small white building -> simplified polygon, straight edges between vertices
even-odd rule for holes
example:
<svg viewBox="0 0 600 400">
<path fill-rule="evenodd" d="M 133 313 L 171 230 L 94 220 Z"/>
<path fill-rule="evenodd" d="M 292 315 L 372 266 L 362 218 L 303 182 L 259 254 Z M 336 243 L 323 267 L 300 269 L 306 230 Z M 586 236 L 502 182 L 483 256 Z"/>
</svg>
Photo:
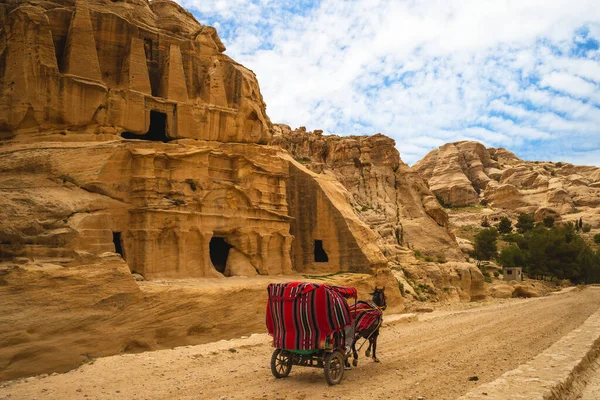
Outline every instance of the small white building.
<svg viewBox="0 0 600 400">
<path fill-rule="evenodd" d="M 520 267 L 504 267 L 503 270 L 503 280 L 506 281 L 510 281 L 514 280 L 517 281 L 522 281 L 523 279 L 522 268 Z"/>
</svg>

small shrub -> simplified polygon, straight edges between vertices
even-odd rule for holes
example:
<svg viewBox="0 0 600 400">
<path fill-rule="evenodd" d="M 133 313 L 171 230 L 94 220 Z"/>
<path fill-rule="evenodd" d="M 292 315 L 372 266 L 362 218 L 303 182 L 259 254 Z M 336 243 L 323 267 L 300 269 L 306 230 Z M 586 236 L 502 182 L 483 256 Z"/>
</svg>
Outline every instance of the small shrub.
<svg viewBox="0 0 600 400">
<path fill-rule="evenodd" d="M 600 244 L 600 233 L 594 235 L 593 239 L 596 244 Z"/>
<path fill-rule="evenodd" d="M 495 278 L 499 278 L 500 274 L 498 271 L 494 271 L 493 274 Z"/>
<path fill-rule="evenodd" d="M 554 227 L 555 219 L 553 216 L 546 216 L 543 220 L 543 225 L 548 228 L 551 228 L 553 225 Z"/>
<path fill-rule="evenodd" d="M 480 202 L 480 205 L 485 206 L 483 207 L 488 206 L 489 202 L 488 204 L 488 200 L 484 199 L 483 198 Z"/>
<path fill-rule="evenodd" d="M 422 257 L 422 253 L 418 250 L 415 250 L 414 253 L 415 257 L 420 258 Z"/>
<path fill-rule="evenodd" d="M 482 227 L 489 228 L 490 226 L 490 224 L 488 220 L 487 216 L 482 220 L 481 225 Z"/>
<path fill-rule="evenodd" d="M 499 233 L 503 234 L 507 234 L 511 232 L 512 230 L 512 224 L 511 220 L 507 217 L 504 216 L 500 218 L 500 221 L 497 228 L 498 228 Z"/>
<path fill-rule="evenodd" d="M 590 232 L 592 227 L 591 226 L 590 224 L 585 224 L 584 226 L 583 224 L 582 230 L 584 233 L 588 233 Z"/>
<path fill-rule="evenodd" d="M 427 262 L 433 262 L 434 260 L 432 256 L 425 256 L 424 259 Z"/>
<path fill-rule="evenodd" d="M 446 263 L 447 261 L 446 256 L 442 254 L 438 254 L 437 256 L 436 254 L 436 262 L 442 264 Z"/>
<path fill-rule="evenodd" d="M 484 279 L 484 281 L 488 283 L 492 283 L 492 281 L 490 277 L 489 276 L 485 276 Z"/>
<path fill-rule="evenodd" d="M 400 292 L 402 296 L 405 296 L 405 290 L 404 286 L 402 282 L 398 281 L 398 287 Z"/>
<path fill-rule="evenodd" d="M 563 166 L 563 163 L 562 162 L 558 162 L 554 164 L 556 165 L 555 166 L 559 168 Z"/>
<path fill-rule="evenodd" d="M 436 195 L 436 198 L 441 206 L 444 208 L 451 208 L 451 204 L 446 203 L 442 197 L 438 195 Z"/>
</svg>

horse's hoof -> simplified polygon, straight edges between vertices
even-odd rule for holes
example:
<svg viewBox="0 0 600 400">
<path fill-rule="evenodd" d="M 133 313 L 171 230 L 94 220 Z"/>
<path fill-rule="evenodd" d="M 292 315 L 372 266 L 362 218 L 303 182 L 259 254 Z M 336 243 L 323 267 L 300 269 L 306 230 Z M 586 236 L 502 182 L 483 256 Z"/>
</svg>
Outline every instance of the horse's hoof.
<svg viewBox="0 0 600 400">
<path fill-rule="evenodd" d="M 372 358 L 374 362 L 379 363 L 380 363 L 380 360 L 378 358 L 374 357 Z"/>
<path fill-rule="evenodd" d="M 354 359 L 352 362 L 352 364 L 355 368 L 356 367 L 358 366 L 358 360 Z"/>
<path fill-rule="evenodd" d="M 365 355 L 366 357 L 370 357 L 370 353 L 371 353 L 370 349 L 369 349 L 365 351 Z"/>
</svg>

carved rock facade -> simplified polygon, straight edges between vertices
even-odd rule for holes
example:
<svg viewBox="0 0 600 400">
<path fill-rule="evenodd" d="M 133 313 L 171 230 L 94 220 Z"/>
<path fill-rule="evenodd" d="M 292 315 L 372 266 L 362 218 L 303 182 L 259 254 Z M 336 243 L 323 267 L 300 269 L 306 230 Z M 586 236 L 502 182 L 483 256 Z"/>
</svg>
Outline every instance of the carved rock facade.
<svg viewBox="0 0 600 400">
<path fill-rule="evenodd" d="M 254 74 L 222 53 L 225 49 L 214 29 L 197 23 L 191 15 L 171 0 L 126 1 L 79 0 L 58 2 L 0 2 L 0 140 L 0 206 L 5 217 L 0 222 L 0 260 L 26 257 L 37 262 L 49 261 L 70 266 L 83 254 L 122 253 L 130 268 L 149 279 L 281 274 L 303 271 L 371 270 L 387 263 L 374 244 L 374 234 L 351 212 L 340 184 L 317 181 L 306 169 L 275 147 L 268 146 L 273 130 Z M 303 190 L 310 190 L 311 198 L 302 198 Z M 293 201 L 288 205 L 290 194 L 296 193 Z"/>
<path fill-rule="evenodd" d="M 413 250 L 417 250 L 425 254 L 442 255 L 447 259 L 460 261 L 464 260 L 457 243 L 448 226 L 448 216 L 418 173 L 402 162 L 393 140 L 383 135 L 343 137 L 324 135 L 319 131 L 309 132 L 302 128 L 292 131 L 287 125 L 275 125 L 274 143 L 288 150 L 298 162 L 303 164 L 323 180 L 338 180 L 348 192 L 348 201 L 351 205 L 355 214 L 375 232 L 377 245 L 392 264 L 396 264 L 413 261 Z"/>
</svg>

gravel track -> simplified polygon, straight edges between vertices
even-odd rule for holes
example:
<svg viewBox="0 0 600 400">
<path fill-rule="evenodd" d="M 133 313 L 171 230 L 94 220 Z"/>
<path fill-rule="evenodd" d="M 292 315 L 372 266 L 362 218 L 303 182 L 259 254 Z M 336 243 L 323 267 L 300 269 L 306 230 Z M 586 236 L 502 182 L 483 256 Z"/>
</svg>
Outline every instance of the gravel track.
<svg viewBox="0 0 600 400">
<path fill-rule="evenodd" d="M 295 399 L 328 398 L 344 398 L 455 399 L 477 385 L 490 381 L 534 357 L 566 334 L 580 325 L 600 307 L 600 290 L 583 289 L 545 298 L 520 300 L 452 313 L 427 314 L 420 322 L 398 323 L 383 327 L 379 340 L 378 356 L 382 362 L 377 364 L 361 355 L 359 366 L 347 372 L 341 385 L 330 387 L 324 382 L 322 370 L 294 367 L 288 379 L 275 380 L 270 373 L 269 362 L 272 349 L 267 335 L 261 334 L 247 338 L 138 354 L 127 354 L 99 359 L 67 373 L 3 383 L 0 389 L 0 399 L 192 399 L 205 398 L 209 399 L 288 398 Z"/>
</svg>

